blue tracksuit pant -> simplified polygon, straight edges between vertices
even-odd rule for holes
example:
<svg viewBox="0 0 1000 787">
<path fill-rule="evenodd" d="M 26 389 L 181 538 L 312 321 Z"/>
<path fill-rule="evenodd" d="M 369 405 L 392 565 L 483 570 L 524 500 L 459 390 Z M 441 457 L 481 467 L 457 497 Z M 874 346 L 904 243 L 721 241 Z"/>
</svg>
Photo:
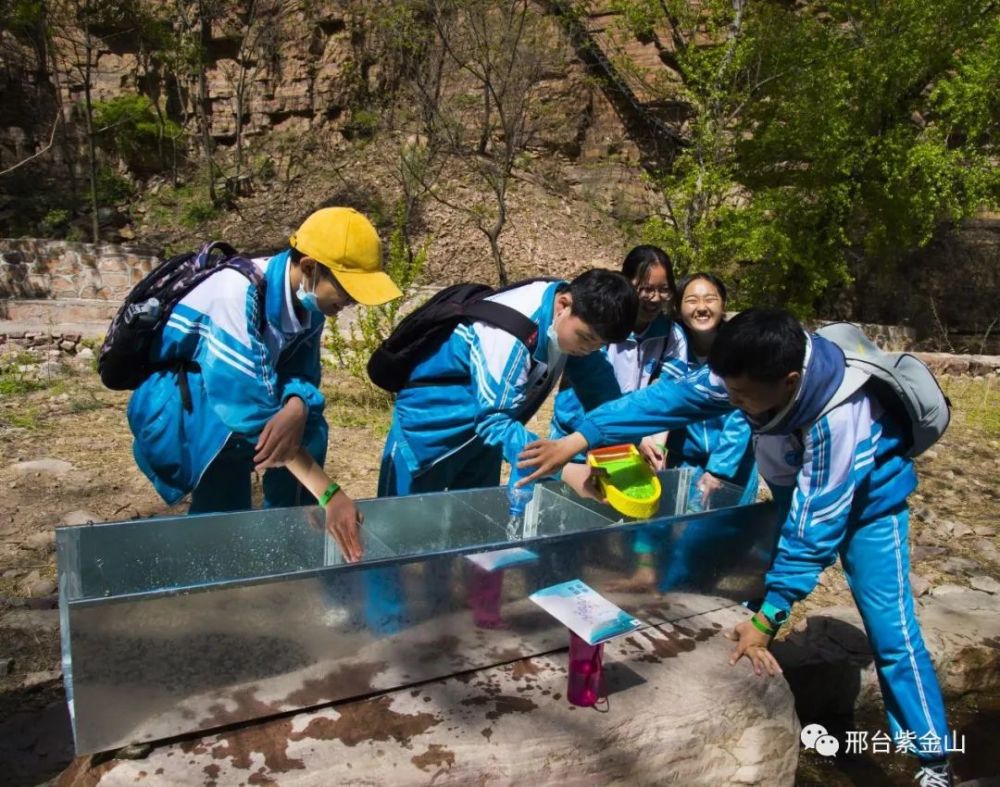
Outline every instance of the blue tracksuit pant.
<svg viewBox="0 0 1000 787">
<path fill-rule="evenodd" d="M 390 497 L 451 490 L 484 488 L 499 485 L 502 460 L 502 446 L 488 446 L 479 439 L 415 476 L 395 449 L 399 438 L 394 424 L 388 435 L 381 464 L 377 497 Z"/>
<path fill-rule="evenodd" d="M 870 642 L 881 687 L 892 739 L 897 740 L 901 731 L 914 733 L 916 752 L 923 759 L 939 759 L 944 753 L 931 753 L 923 743 L 937 739 L 943 748 L 948 731 L 942 695 L 930 656 L 924 644 L 915 614 L 909 576 L 908 509 L 904 508 L 898 512 L 849 529 L 840 548 L 841 561 Z"/>
<path fill-rule="evenodd" d="M 193 491 L 189 510 L 190 514 L 227 512 L 252 509 L 251 479 L 254 471 L 253 460 L 255 443 L 233 435 L 206 469 Z M 286 468 L 272 468 L 265 471 L 263 476 L 264 508 L 274 508 L 300 506 L 315 502 L 313 497 Z M 306 429 L 305 446 L 322 467 L 325 460 L 327 431 L 324 424 L 322 428 Z"/>
</svg>

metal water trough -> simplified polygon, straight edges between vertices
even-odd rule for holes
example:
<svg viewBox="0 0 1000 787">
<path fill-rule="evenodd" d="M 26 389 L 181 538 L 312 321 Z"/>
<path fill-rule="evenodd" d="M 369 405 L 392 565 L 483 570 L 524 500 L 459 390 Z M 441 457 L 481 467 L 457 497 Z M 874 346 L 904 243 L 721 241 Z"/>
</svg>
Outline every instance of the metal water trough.
<svg viewBox="0 0 1000 787">
<path fill-rule="evenodd" d="M 579 499 L 562 484 L 539 485 L 515 544 L 509 541 L 506 490 L 495 488 L 362 501 L 364 561 L 353 564 L 343 562 L 315 507 L 156 519 L 60 528 L 57 537 L 63 672 L 78 755 L 190 733 L 387 690 L 565 648 L 566 631 L 526 599 L 537 589 L 578 577 L 647 624 L 671 622 L 726 604 L 757 598 L 778 530 L 771 504 L 735 505 L 741 491 L 732 487 L 713 494 L 709 508 L 691 502 L 692 476 L 688 469 L 662 473 L 663 496 L 657 517 L 643 522 L 622 521 L 610 507 Z M 526 549 L 515 566 L 487 572 L 468 557 L 515 547 Z M 655 555 L 657 579 L 652 587 L 629 586 L 640 552 Z"/>
</svg>

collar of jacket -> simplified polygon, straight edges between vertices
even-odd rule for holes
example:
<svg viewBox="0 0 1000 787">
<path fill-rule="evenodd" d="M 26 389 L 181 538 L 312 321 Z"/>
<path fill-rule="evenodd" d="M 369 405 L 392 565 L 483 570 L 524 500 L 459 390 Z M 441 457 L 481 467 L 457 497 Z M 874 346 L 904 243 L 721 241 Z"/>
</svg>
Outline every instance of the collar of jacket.
<svg viewBox="0 0 1000 787">
<path fill-rule="evenodd" d="M 547 332 L 554 319 L 555 300 L 557 287 L 566 282 L 557 281 L 552 283 L 546 290 L 542 298 L 541 306 L 532 318 L 538 324 L 538 336 L 535 349 L 532 357 L 536 361 L 548 363 L 548 343 Z"/>
<path fill-rule="evenodd" d="M 633 329 L 627 340 L 640 344 L 651 340 L 670 336 L 673 328 L 673 320 L 661 312 L 651 322 L 641 334 L 637 334 Z"/>
</svg>

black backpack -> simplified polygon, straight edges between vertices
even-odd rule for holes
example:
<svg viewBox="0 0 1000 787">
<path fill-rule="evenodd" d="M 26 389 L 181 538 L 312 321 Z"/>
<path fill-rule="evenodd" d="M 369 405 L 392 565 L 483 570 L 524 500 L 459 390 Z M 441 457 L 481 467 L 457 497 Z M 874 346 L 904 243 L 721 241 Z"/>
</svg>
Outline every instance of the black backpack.
<svg viewBox="0 0 1000 787">
<path fill-rule="evenodd" d="M 482 321 L 512 334 L 534 352 L 538 339 L 538 325 L 514 308 L 484 299 L 489 296 L 536 281 L 558 281 L 558 279 L 540 278 L 518 282 L 502 289 L 495 289 L 486 284 L 462 283 L 444 288 L 404 318 L 374 352 L 367 365 L 368 375 L 374 384 L 390 393 L 397 393 L 412 383 L 408 380 L 415 366 L 439 347 L 450 335 L 457 325 L 474 321 Z M 466 382 L 469 377 L 439 377 L 421 380 L 411 385 L 435 385 Z"/>
<path fill-rule="evenodd" d="M 130 292 L 112 321 L 98 357 L 98 369 L 103 385 L 114 390 L 134 390 L 153 373 L 172 368 L 177 368 L 184 406 L 190 410 L 190 395 L 187 389 L 186 372 L 197 367 L 190 361 L 159 363 L 151 359 L 153 341 L 166 323 L 173 308 L 182 298 L 208 277 L 223 269 L 234 269 L 246 276 L 256 288 L 262 323 L 264 314 L 265 279 L 257 266 L 250 260 L 241 256 L 227 243 L 210 241 L 197 251 L 191 251 L 166 260 L 149 272 Z"/>
</svg>

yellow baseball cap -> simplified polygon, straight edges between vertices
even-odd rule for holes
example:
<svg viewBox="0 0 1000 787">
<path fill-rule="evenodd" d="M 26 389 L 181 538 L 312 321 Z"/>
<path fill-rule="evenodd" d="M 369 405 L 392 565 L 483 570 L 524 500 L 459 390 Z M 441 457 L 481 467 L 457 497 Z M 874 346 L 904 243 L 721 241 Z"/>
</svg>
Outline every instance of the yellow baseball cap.
<svg viewBox="0 0 1000 787">
<path fill-rule="evenodd" d="M 392 280 L 381 268 L 381 243 L 375 228 L 365 216 L 354 209 L 343 207 L 331 207 L 318 210 L 309 216 L 289 239 L 290 245 L 299 252 L 316 260 L 334 273 L 337 281 L 356 302 L 369 306 L 379 305 L 401 296 L 401 292 Z"/>
</svg>

